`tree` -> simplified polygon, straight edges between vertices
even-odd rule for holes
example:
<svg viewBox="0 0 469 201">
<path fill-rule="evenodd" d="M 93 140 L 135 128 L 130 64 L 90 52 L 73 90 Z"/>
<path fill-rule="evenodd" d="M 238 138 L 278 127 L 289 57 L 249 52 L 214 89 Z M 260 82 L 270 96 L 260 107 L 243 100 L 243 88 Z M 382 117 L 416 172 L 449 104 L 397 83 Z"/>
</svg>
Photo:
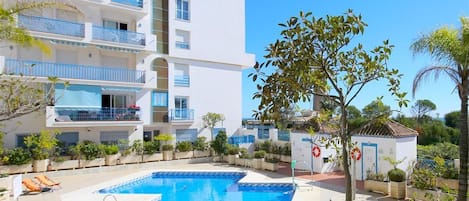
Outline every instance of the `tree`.
<svg viewBox="0 0 469 201">
<path fill-rule="evenodd" d="M 449 127 L 455 128 L 459 128 L 460 123 L 459 120 L 461 113 L 460 115 L 460 111 L 452 111 L 454 112 L 447 113 L 444 118 L 445 120 L 445 125 Z"/>
<path fill-rule="evenodd" d="M 203 115 L 202 119 L 205 125 L 206 128 L 207 126 L 210 130 L 211 135 L 211 139 L 213 142 L 213 129 L 216 125 L 217 123 L 225 120 L 223 114 L 214 113 L 210 112 L 209 112 L 205 115 Z"/>
<path fill-rule="evenodd" d="M 415 104 L 411 109 L 413 114 L 416 116 L 417 120 L 417 122 L 422 123 L 423 119 L 428 116 L 427 114 L 432 111 L 436 110 L 436 106 L 432 101 L 425 99 L 423 100 L 417 100 Z"/>
<path fill-rule="evenodd" d="M 6 121 L 12 119 L 35 112 L 54 102 L 54 87 L 58 80 L 56 77 L 49 77 L 50 84 L 46 85 L 38 85 L 35 78 L 19 76 L 11 76 L 0 73 L 0 122 Z M 40 41 L 36 39 L 26 30 L 17 26 L 16 15 L 26 10 L 39 8 L 60 7 L 74 10 L 78 10 L 74 6 L 54 1 L 37 1 L 17 0 L 14 4 L 10 4 L 0 1 L 0 42 L 8 42 L 20 45 L 26 47 L 36 46 L 42 51 L 46 53 L 50 52 L 49 47 Z M 2 152 L 3 138 L 3 133 L 0 131 L 0 153 Z M 31 68 L 35 67 L 32 64 Z"/>
<path fill-rule="evenodd" d="M 259 119 L 266 119 L 269 113 L 283 107 L 294 104 L 300 101 L 309 101 L 312 95 L 317 95 L 321 97 L 327 97 L 338 105 L 338 141 L 343 145 L 340 151 L 346 182 L 346 201 L 352 201 L 352 180 L 350 168 L 350 151 L 353 146 L 351 140 L 351 134 L 347 117 L 347 108 L 360 93 L 365 85 L 373 81 L 384 79 L 389 81 L 389 90 L 395 95 L 399 94 L 399 72 L 395 69 L 389 69 L 386 64 L 393 46 L 386 42 L 370 51 L 365 50 L 360 43 L 350 43 L 355 36 L 365 33 L 363 29 L 367 26 L 361 17 L 350 10 L 343 15 L 317 18 L 310 13 L 300 12 L 300 17 L 292 17 L 284 24 L 279 24 L 285 29 L 281 31 L 281 37 L 267 47 L 266 62 L 258 63 L 254 66 L 255 73 L 250 74 L 254 82 L 258 82 L 257 87 L 259 91 L 253 95 L 253 99 L 260 99 L 260 103 L 254 116 Z M 268 75 L 262 71 L 270 67 L 277 69 L 272 74 Z M 400 99 L 399 105 L 406 105 L 408 100 Z"/>
<path fill-rule="evenodd" d="M 373 101 L 362 109 L 363 117 L 370 120 L 373 119 L 380 117 L 384 117 L 386 118 L 390 116 L 391 114 L 391 110 L 390 106 L 386 105 L 382 102 L 382 97 L 380 97 Z"/>
<path fill-rule="evenodd" d="M 445 75 L 450 78 L 457 90 L 460 100 L 460 111 L 459 123 L 460 135 L 459 144 L 460 164 L 459 187 L 457 201 L 467 201 L 468 173 L 468 109 L 469 71 L 469 19 L 460 17 L 461 26 L 460 30 L 448 27 L 443 27 L 421 36 L 410 46 L 415 54 L 419 53 L 431 55 L 429 56 L 440 64 L 434 65 L 422 68 L 416 75 L 413 82 L 413 95 L 415 96 L 417 89 L 421 87 L 423 81 L 430 77 L 437 79 L 440 75 Z"/>
<path fill-rule="evenodd" d="M 360 118 L 362 117 L 361 113 L 359 109 L 352 105 L 350 105 L 346 108 L 347 112 L 347 116 L 348 114 L 347 118 L 350 119 Z"/>
</svg>

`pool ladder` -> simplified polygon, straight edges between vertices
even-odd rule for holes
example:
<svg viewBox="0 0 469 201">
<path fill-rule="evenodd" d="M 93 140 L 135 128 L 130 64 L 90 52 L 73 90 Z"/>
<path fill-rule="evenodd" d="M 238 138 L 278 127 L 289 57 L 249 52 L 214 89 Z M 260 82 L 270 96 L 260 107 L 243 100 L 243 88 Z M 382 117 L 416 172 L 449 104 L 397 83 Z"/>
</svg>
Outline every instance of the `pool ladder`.
<svg viewBox="0 0 469 201">
<path fill-rule="evenodd" d="M 107 201 L 105 200 L 109 197 L 111 197 L 115 200 L 113 201 L 117 201 L 117 197 L 116 199 L 115 195 L 111 194 L 107 194 L 107 195 L 103 197 L 103 201 Z"/>
</svg>

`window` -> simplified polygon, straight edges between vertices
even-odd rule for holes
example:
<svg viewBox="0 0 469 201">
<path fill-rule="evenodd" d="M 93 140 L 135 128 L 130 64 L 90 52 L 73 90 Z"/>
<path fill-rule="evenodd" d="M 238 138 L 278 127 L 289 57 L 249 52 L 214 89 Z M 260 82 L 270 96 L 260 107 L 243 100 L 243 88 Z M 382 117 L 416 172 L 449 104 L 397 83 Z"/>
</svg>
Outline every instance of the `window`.
<svg viewBox="0 0 469 201">
<path fill-rule="evenodd" d="M 17 140 L 16 147 L 26 148 L 26 146 L 24 142 L 24 138 L 30 135 L 31 134 L 17 134 L 16 137 L 16 142 Z"/>
<path fill-rule="evenodd" d="M 188 101 L 186 97 L 175 97 L 175 108 L 174 119 L 187 119 L 189 114 L 188 113 Z"/>
<path fill-rule="evenodd" d="M 176 129 L 176 142 L 186 141 L 190 141 L 192 142 L 196 141 L 197 137 L 197 129 Z"/>
<path fill-rule="evenodd" d="M 102 103 L 101 107 L 104 108 L 126 108 L 127 106 L 127 96 L 123 95 L 109 95 L 103 94 L 102 97 Z"/>
<path fill-rule="evenodd" d="M 176 34 L 175 43 L 176 47 L 182 49 L 190 49 L 190 39 L 189 37 L 190 33 L 188 31 L 176 30 Z"/>
<path fill-rule="evenodd" d="M 174 69 L 174 86 L 187 87 L 191 86 L 190 85 L 189 68 L 189 66 L 184 64 L 175 64 Z"/>
<path fill-rule="evenodd" d="M 128 140 L 128 132 L 126 131 L 101 131 L 100 134 L 100 142 L 103 144 L 118 144 L 120 140 Z"/>
<path fill-rule="evenodd" d="M 126 30 L 128 30 L 128 25 L 125 23 L 118 22 L 109 20 L 103 20 L 103 27 L 111 29 Z"/>
<path fill-rule="evenodd" d="M 75 145 L 78 143 L 79 139 L 79 133 L 77 132 L 64 132 L 59 135 L 56 136 L 56 137 L 59 142 L 59 144 L 65 148 L 69 147 L 70 146 Z"/>
<path fill-rule="evenodd" d="M 176 10 L 177 8 L 176 17 L 177 19 L 186 20 L 190 20 L 189 13 L 189 1 L 187 0 L 176 0 Z"/>
<path fill-rule="evenodd" d="M 153 91 L 152 98 L 152 106 L 157 107 L 167 107 L 168 105 L 168 94 L 167 92 L 163 92 Z"/>
</svg>

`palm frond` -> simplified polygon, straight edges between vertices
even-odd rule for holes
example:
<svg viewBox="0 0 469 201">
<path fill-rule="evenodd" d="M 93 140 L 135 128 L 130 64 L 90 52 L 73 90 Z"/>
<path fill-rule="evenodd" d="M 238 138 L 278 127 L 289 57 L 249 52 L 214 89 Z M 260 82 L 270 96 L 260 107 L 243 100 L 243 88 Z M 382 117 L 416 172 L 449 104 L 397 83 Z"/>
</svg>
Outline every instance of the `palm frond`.
<svg viewBox="0 0 469 201">
<path fill-rule="evenodd" d="M 413 81 L 412 92 L 412 96 L 415 97 L 415 94 L 419 87 L 429 78 L 433 76 L 433 80 L 438 80 L 441 74 L 445 74 L 452 80 L 456 87 L 457 87 L 462 84 L 461 83 L 459 73 L 456 69 L 448 66 L 430 66 L 422 69 L 418 71 Z"/>
<path fill-rule="evenodd" d="M 412 43 L 411 48 L 412 52 L 413 50 L 414 55 L 419 54 L 424 54 L 428 53 L 432 58 L 446 65 L 452 65 L 454 61 L 459 55 L 461 50 L 459 47 L 462 46 L 460 41 L 458 37 L 458 30 L 452 28 L 444 27 L 436 30 L 427 35 L 423 35 Z"/>
</svg>

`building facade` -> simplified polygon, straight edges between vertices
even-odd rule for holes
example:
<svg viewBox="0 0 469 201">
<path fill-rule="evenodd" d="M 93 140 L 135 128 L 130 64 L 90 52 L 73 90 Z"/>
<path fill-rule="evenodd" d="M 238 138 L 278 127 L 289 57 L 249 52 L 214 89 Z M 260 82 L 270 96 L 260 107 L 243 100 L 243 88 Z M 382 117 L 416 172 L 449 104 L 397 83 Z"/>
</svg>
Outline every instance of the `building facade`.
<svg viewBox="0 0 469 201">
<path fill-rule="evenodd" d="M 56 101 L 44 110 L 6 122 L 4 142 L 6 147 L 21 146 L 23 137 L 44 129 L 58 129 L 63 133 L 57 137 L 66 144 L 75 144 L 84 140 L 106 143 L 115 143 L 122 139 L 131 141 L 139 139 L 150 140 L 160 133 L 173 134 L 176 141 L 193 141 L 199 136 L 210 138 L 210 131 L 203 126 L 202 116 L 209 112 L 222 113 L 226 118 L 217 128 L 226 130 L 228 135 L 235 133 L 241 126 L 241 112 L 242 68 L 254 65 L 254 55 L 245 53 L 245 8 L 244 1 L 234 0 L 220 2 L 216 0 L 197 1 L 185 0 L 78 0 L 72 2 L 79 10 L 49 9 L 31 10 L 18 15 L 18 25 L 30 31 L 32 35 L 49 45 L 52 51 L 50 55 L 46 55 L 36 48 L 26 48 L 11 44 L 5 44 L 8 48 L 0 48 L 0 69 L 2 73 L 37 77 L 38 82 L 45 82 L 51 75 L 71 84 L 66 86 L 57 83 L 55 91 Z"/>
</svg>

